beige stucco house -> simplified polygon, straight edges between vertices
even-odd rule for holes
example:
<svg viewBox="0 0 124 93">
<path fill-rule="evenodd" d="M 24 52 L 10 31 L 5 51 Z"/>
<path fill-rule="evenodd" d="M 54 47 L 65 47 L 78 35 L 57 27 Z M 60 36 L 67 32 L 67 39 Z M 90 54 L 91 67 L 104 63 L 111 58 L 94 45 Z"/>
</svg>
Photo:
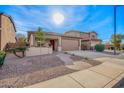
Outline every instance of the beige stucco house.
<svg viewBox="0 0 124 93">
<path fill-rule="evenodd" d="M 67 31 L 69 32 L 65 32 L 63 35 L 61 34 L 56 33 L 52 32 L 45 32 L 45 34 L 46 42 L 50 44 L 54 52 L 55 51 L 67 51 L 74 50 L 93 49 L 93 48 L 96 44 L 100 44 L 101 42 L 101 40 L 97 38 L 97 33 L 95 32 L 88 32 L 72 31 Z M 37 43 L 35 39 L 35 32 L 31 31 L 29 32 L 28 33 L 28 41 L 31 47 L 37 46 Z"/>
<path fill-rule="evenodd" d="M 0 50 L 4 50 L 6 46 L 7 43 L 15 43 L 16 41 L 16 31 L 14 23 L 12 19 L 9 15 L 2 13 L 0 13 Z"/>
</svg>

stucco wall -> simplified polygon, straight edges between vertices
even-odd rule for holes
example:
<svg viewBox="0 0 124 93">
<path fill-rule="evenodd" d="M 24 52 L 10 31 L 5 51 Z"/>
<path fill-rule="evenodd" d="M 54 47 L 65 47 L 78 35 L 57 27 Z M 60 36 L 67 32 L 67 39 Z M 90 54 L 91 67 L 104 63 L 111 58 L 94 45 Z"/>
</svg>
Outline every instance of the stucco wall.
<svg viewBox="0 0 124 93">
<path fill-rule="evenodd" d="M 80 37 L 80 33 L 78 32 L 68 32 L 63 35 L 67 36 L 76 37 Z"/>
<path fill-rule="evenodd" d="M 81 33 L 81 38 L 84 39 L 89 39 L 89 34 L 87 33 Z"/>
<path fill-rule="evenodd" d="M 2 51 L 5 47 L 7 43 L 15 43 L 16 41 L 15 37 L 16 35 L 15 30 L 12 23 L 8 17 L 3 15 L 1 15 L 1 49 Z"/>
<path fill-rule="evenodd" d="M 50 39 L 58 39 L 60 36 L 49 35 L 45 35 L 45 38 Z"/>
<path fill-rule="evenodd" d="M 34 56 L 38 55 L 51 54 L 53 53 L 53 51 L 51 47 L 47 48 L 49 47 L 31 47 L 27 50 L 26 51 L 26 56 Z"/>
<path fill-rule="evenodd" d="M 91 44 L 91 46 L 95 46 L 96 44 L 100 44 L 102 42 L 100 41 L 93 41 L 92 39 Z"/>
</svg>

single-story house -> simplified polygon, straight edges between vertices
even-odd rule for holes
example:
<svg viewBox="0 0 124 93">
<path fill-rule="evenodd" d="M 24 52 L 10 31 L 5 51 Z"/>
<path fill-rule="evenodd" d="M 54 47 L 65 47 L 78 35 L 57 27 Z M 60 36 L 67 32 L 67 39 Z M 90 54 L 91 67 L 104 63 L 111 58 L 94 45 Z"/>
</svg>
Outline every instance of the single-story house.
<svg viewBox="0 0 124 93">
<path fill-rule="evenodd" d="M 63 34 L 56 33 L 52 32 L 44 32 L 45 34 L 46 42 L 50 44 L 54 52 L 55 51 L 69 51 L 74 50 L 93 49 L 96 44 L 100 44 L 101 42 L 101 40 L 99 39 L 97 39 L 97 33 L 95 32 L 86 32 L 74 31 L 70 30 L 72 31 L 68 31 Z M 35 31 L 29 31 L 28 34 L 28 40 L 30 47 L 34 47 L 37 46 L 37 43 L 35 39 Z"/>
<path fill-rule="evenodd" d="M 13 21 L 11 17 L 8 15 L 4 13 L 0 13 L 0 50 L 4 50 L 8 42 L 9 43 L 15 43 L 16 41 L 16 29 Z"/>
<path fill-rule="evenodd" d="M 112 50 L 114 49 L 114 45 L 108 42 L 108 43 L 105 44 L 105 49 Z"/>
</svg>

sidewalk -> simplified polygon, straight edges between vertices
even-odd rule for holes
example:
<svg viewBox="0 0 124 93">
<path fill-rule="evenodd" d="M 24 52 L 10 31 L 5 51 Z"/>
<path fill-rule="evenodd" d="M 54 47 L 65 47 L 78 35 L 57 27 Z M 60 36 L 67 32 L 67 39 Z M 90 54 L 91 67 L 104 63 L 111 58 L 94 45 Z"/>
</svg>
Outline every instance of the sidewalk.
<svg viewBox="0 0 124 93">
<path fill-rule="evenodd" d="M 27 87 L 29 88 L 82 88 L 80 87 L 85 88 L 102 88 L 106 87 L 107 88 L 112 87 L 124 77 L 124 65 L 121 64 L 124 62 L 124 61 L 119 59 L 114 59 L 112 60 L 111 58 L 103 58 L 103 59 L 100 60 L 103 61 L 104 62 L 100 65 L 90 68 L 86 70 L 75 72 L 74 73 L 63 76 L 56 78 L 46 81 L 30 86 Z M 117 61 L 118 63 L 113 62 L 113 61 Z M 111 63 L 110 60 L 110 59 L 111 59 Z M 97 59 L 99 60 L 101 59 Z"/>
</svg>

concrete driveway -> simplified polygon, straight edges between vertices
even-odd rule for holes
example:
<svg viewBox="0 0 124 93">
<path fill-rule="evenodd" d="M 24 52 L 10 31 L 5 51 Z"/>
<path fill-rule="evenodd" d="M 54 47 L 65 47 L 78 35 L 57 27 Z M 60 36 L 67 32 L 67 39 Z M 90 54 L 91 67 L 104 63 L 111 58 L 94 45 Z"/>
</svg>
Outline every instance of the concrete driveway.
<svg viewBox="0 0 124 93">
<path fill-rule="evenodd" d="M 118 55 L 114 55 L 100 52 L 90 51 L 65 51 L 68 52 L 70 54 L 74 54 L 78 56 L 85 57 L 93 59 L 95 58 L 108 57 L 115 58 L 124 59 L 124 53 Z"/>
</svg>

